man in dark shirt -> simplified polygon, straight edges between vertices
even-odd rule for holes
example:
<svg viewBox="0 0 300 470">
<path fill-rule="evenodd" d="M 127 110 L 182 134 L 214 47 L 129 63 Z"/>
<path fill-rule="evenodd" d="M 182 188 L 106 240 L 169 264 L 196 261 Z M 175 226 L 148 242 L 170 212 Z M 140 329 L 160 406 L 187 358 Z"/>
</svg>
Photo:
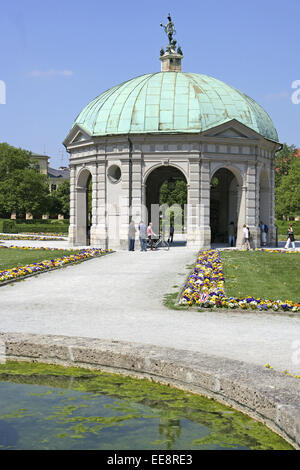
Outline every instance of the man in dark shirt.
<svg viewBox="0 0 300 470">
<path fill-rule="evenodd" d="M 173 241 L 174 231 L 174 227 L 171 223 L 170 228 L 168 243 L 172 243 Z"/>
</svg>

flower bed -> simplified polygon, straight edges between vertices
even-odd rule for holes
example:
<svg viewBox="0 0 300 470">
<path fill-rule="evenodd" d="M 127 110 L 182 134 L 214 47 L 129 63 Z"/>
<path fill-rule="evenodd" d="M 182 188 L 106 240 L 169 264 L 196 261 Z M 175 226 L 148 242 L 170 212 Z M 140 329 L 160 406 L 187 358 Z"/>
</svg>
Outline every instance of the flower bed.
<svg viewBox="0 0 300 470">
<path fill-rule="evenodd" d="M 68 234 L 67 233 L 57 232 L 22 232 L 21 236 L 25 235 L 36 236 L 52 236 L 63 237 L 67 238 L 68 236 Z"/>
<path fill-rule="evenodd" d="M 65 266 L 69 264 L 73 264 L 89 259 L 97 257 L 104 255 L 108 253 L 112 253 L 112 250 L 108 250 L 91 248 L 92 249 L 80 250 L 77 254 L 73 254 L 69 256 L 65 256 L 26 265 L 2 271 L 0 271 L 0 284 L 9 281 L 14 280 L 42 272 L 47 271 Z M 41 249 L 41 248 L 23 247 L 9 247 L 12 248 L 35 249 Z M 50 248 L 42 248 L 48 251 L 48 250 L 54 250 Z"/>
<path fill-rule="evenodd" d="M 218 250 L 206 250 L 200 252 L 196 264 L 194 271 L 190 275 L 186 284 L 180 300 L 180 304 L 187 305 L 195 305 L 208 308 L 223 308 L 249 310 L 256 310 L 265 311 L 269 310 L 276 311 L 290 311 L 295 312 L 300 311 L 300 303 L 295 303 L 288 300 L 269 300 L 258 298 L 250 297 L 241 298 L 227 297 L 225 292 L 223 268 L 222 262 Z M 262 249 L 262 251 L 288 253 L 291 251 L 283 252 L 280 250 Z"/>
<path fill-rule="evenodd" d="M 60 237 L 56 236 L 52 236 L 48 235 L 49 236 L 44 236 L 41 234 L 33 234 L 35 235 L 27 234 L 23 235 L 25 234 L 20 235 L 16 234 L 12 235 L 2 234 L 0 236 L 0 240 L 39 240 L 44 241 L 48 240 L 55 241 L 65 241 L 65 238 Z"/>
<path fill-rule="evenodd" d="M 41 247 L 35 247 L 25 246 L 11 245 L 7 246 L 3 245 L 4 246 L 0 246 L 0 249 L 5 249 L 10 248 L 15 249 L 34 250 L 55 251 L 74 251 L 74 248 L 59 248 Z"/>
</svg>

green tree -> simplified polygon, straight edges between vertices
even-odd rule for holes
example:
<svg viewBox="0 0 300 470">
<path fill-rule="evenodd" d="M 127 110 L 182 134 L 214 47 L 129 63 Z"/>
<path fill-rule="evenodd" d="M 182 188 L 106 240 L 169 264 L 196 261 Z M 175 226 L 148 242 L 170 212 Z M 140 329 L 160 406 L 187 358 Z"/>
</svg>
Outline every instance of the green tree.
<svg viewBox="0 0 300 470">
<path fill-rule="evenodd" d="M 31 152 L 11 146 L 6 143 L 0 143 L 0 214 L 6 217 L 12 212 L 16 212 L 18 216 L 24 217 L 26 213 L 30 213 L 35 217 L 39 217 L 44 213 L 48 212 L 49 202 L 49 192 L 47 176 L 40 174 L 36 167 L 36 164 L 31 159 Z"/>
<path fill-rule="evenodd" d="M 184 206 L 187 202 L 187 186 L 185 180 L 178 180 L 170 181 L 165 181 L 162 185 L 160 191 L 160 200 L 159 198 L 160 205 L 167 204 L 170 208 L 175 205 L 180 205 L 181 209 L 174 207 L 171 211 L 167 211 L 166 214 L 170 214 L 166 216 L 170 218 L 170 224 L 178 223 L 181 218 L 180 225 L 184 224 Z"/>
<path fill-rule="evenodd" d="M 51 215 L 52 214 L 56 216 L 59 214 L 63 214 L 65 217 L 69 217 L 70 205 L 70 181 L 66 180 L 59 184 L 56 190 L 51 193 L 50 198 L 50 203 L 52 205 L 49 211 Z"/>
<path fill-rule="evenodd" d="M 39 174 L 36 170 L 28 168 L 15 170 L 0 182 L 0 205 L 7 212 L 16 212 L 18 216 L 28 213 L 32 214 L 34 218 L 39 218 L 43 213 L 47 212 L 48 205 L 48 198 L 49 190 L 47 176 Z"/>
<path fill-rule="evenodd" d="M 288 219 L 293 218 L 300 215 L 300 157 L 291 163 L 287 175 L 282 176 L 280 183 L 275 189 L 276 213 L 276 217 L 280 219 L 284 218 Z"/>
<path fill-rule="evenodd" d="M 288 175 L 290 167 L 292 163 L 297 157 L 297 148 L 293 145 L 288 145 L 284 142 L 282 150 L 281 150 L 275 154 L 275 185 L 279 185 L 282 177 Z"/>
<path fill-rule="evenodd" d="M 20 148 L 16 148 L 5 143 L 0 143 L 0 181 L 4 180 L 13 174 L 14 171 L 18 170 L 22 170 L 30 167 L 30 160 L 31 152 L 24 150 Z"/>
<path fill-rule="evenodd" d="M 173 182 L 166 181 L 162 185 L 160 191 L 160 205 L 164 204 L 168 204 L 170 207 L 174 204 L 179 204 L 183 208 L 187 201 L 187 186 L 185 181 L 181 180 L 177 180 Z"/>
<path fill-rule="evenodd" d="M 47 201 L 47 209 L 45 213 L 47 213 L 49 215 L 50 219 L 57 218 L 58 214 L 62 214 L 61 203 L 56 194 L 56 191 L 52 191 L 48 196 Z"/>
</svg>

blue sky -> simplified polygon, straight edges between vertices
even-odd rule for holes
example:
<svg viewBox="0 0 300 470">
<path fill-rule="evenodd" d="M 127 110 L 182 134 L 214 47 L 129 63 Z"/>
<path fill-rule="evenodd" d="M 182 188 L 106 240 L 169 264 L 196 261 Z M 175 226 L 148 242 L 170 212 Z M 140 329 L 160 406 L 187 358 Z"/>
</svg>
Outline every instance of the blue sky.
<svg viewBox="0 0 300 470">
<path fill-rule="evenodd" d="M 160 26 L 160 22 L 166 23 L 170 11 L 177 31 L 176 38 L 184 52 L 183 71 L 207 74 L 223 81 L 249 95 L 265 108 L 270 115 L 278 131 L 280 140 L 300 147 L 300 104 L 292 103 L 292 83 L 300 78 L 300 51 L 299 30 L 300 0 L 245 0 L 212 0 L 208 2 L 189 0 L 153 1 L 136 0 L 104 2 L 100 0 L 15 1 L 2 3 L 0 10 L 0 81 L 6 85 L 6 104 L 0 104 L 0 141 L 51 156 L 50 165 L 55 168 L 68 163 L 68 157 L 62 144 L 80 110 L 93 98 L 112 86 L 139 75 L 160 70 L 159 51 L 167 42 L 165 34 Z"/>
</svg>

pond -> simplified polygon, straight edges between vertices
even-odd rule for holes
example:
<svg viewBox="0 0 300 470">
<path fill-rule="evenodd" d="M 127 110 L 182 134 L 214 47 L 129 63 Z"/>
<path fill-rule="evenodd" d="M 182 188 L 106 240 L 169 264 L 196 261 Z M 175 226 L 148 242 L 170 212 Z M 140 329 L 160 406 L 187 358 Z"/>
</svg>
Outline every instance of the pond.
<svg viewBox="0 0 300 470">
<path fill-rule="evenodd" d="M 262 424 L 230 408 L 209 399 L 165 385 L 158 384 L 145 379 L 133 379 L 125 376 L 78 368 L 66 368 L 55 365 L 9 362 L 0 365 L 0 449 L 25 450 L 91 450 L 95 449 L 104 450 L 168 450 L 219 449 L 288 450 L 292 448 L 289 444 Z"/>
</svg>

